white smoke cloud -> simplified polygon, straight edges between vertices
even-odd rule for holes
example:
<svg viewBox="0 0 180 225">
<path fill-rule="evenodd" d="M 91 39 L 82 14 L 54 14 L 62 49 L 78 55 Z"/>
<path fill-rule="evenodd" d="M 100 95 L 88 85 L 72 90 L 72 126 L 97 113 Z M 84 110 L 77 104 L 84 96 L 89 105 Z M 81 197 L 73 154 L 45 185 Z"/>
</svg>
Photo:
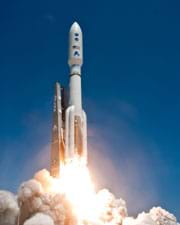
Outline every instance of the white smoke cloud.
<svg viewBox="0 0 180 225">
<path fill-rule="evenodd" d="M 5 191 L 0 191 L 0 225 L 15 225 L 19 213 L 19 209 L 16 198 L 12 193 Z"/>
<path fill-rule="evenodd" d="M 4 191 L 0 191 L 0 225 L 70 225 L 77 225 L 77 219 L 73 213 L 69 203 L 63 194 L 52 192 L 51 188 L 52 184 L 55 180 L 49 173 L 47 170 L 41 170 L 35 174 L 34 178 L 21 184 L 16 198 L 12 193 Z M 88 225 L 92 224 L 101 225 L 179 225 L 174 215 L 159 207 L 154 207 L 147 213 L 144 212 L 139 214 L 136 218 L 128 217 L 126 202 L 122 199 L 118 199 L 111 193 L 106 188 L 96 193 L 96 202 L 99 213 L 100 216 L 96 222 L 86 221 L 81 225 Z"/>
<path fill-rule="evenodd" d="M 54 182 L 54 178 L 50 176 L 49 171 L 48 171 L 45 169 L 39 171 L 34 175 L 34 179 L 39 182 L 42 186 L 42 187 L 45 192 L 49 192 L 51 191 L 52 183 Z"/>
<path fill-rule="evenodd" d="M 139 216 L 135 219 L 130 217 L 125 218 L 123 222 L 123 225 L 179 225 L 179 223 L 177 223 L 176 217 L 172 214 L 165 210 L 160 207 L 154 207 L 148 212 L 150 213 L 146 213 L 144 212 L 138 215 Z"/>
<path fill-rule="evenodd" d="M 153 207 L 150 211 L 149 213 L 151 217 L 156 223 L 156 224 L 161 225 L 174 225 L 178 224 L 175 216 L 167 211 L 163 209 L 160 207 Z"/>
<path fill-rule="evenodd" d="M 116 199 L 115 196 L 106 189 L 103 189 L 97 193 L 97 203 L 99 206 L 101 217 L 102 222 L 107 223 L 118 224 L 122 224 L 123 219 L 127 216 L 127 212 L 126 203 L 124 200 L 120 199 Z"/>
<path fill-rule="evenodd" d="M 36 214 L 26 221 L 25 221 L 24 225 L 54 225 L 54 223 L 51 217 L 45 214 L 41 213 L 38 213 Z"/>
<path fill-rule="evenodd" d="M 43 213 L 50 216 L 53 220 L 55 224 L 59 225 L 64 224 L 65 217 L 64 200 L 63 196 L 59 194 L 49 192 L 50 188 L 50 184 L 53 180 L 54 179 L 50 176 L 48 171 L 46 170 L 42 170 L 35 174 L 34 179 L 28 181 L 23 183 L 20 187 L 18 194 L 18 201 L 21 208 L 20 223 L 21 224 L 27 219 L 37 213 Z"/>
</svg>

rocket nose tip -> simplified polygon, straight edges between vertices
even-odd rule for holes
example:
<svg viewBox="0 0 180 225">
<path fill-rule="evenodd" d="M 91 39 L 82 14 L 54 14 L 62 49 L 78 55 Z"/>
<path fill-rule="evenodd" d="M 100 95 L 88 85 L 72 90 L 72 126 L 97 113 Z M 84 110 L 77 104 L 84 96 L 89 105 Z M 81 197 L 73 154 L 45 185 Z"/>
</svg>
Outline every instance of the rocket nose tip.
<svg viewBox="0 0 180 225">
<path fill-rule="evenodd" d="M 55 89 L 61 88 L 60 87 L 60 83 L 57 81 L 55 84 Z"/>
<path fill-rule="evenodd" d="M 80 26 L 77 22 L 74 22 L 71 27 L 70 30 L 70 32 L 82 32 Z"/>
</svg>

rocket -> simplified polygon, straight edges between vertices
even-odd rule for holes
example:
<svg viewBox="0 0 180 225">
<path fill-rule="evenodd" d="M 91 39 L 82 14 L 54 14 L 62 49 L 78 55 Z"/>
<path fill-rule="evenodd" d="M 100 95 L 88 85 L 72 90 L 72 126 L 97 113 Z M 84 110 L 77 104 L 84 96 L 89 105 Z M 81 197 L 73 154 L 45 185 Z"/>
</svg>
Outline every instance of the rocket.
<svg viewBox="0 0 180 225">
<path fill-rule="evenodd" d="M 82 107 L 81 79 L 81 69 L 83 62 L 83 40 L 82 31 L 78 23 L 74 22 L 71 27 L 69 33 L 69 51 L 68 62 L 70 70 L 69 79 L 69 85 L 68 96 L 64 87 L 63 87 L 57 82 L 55 86 L 54 104 L 53 111 L 53 119 L 52 134 L 51 151 L 50 174 L 54 177 L 60 177 L 60 172 L 61 166 L 62 166 L 76 158 L 80 159 L 82 163 L 87 164 L 87 127 L 86 114 Z"/>
</svg>

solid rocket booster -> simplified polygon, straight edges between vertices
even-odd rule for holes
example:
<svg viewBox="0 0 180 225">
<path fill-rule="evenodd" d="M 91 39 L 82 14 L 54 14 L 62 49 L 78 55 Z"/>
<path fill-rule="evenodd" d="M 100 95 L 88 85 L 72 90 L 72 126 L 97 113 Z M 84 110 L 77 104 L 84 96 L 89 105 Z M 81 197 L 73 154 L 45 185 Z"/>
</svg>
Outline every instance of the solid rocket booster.
<svg viewBox="0 0 180 225">
<path fill-rule="evenodd" d="M 54 102 L 53 109 L 53 121 L 52 132 L 51 151 L 51 165 L 50 172 L 54 177 L 58 177 L 59 176 L 59 172 L 60 162 L 63 161 L 64 157 L 64 153 L 63 148 L 64 150 L 63 143 L 63 137 L 62 139 L 63 132 L 62 128 L 63 126 L 63 122 L 62 117 L 63 119 L 62 110 L 62 100 L 61 96 L 62 90 L 60 84 L 57 82 L 55 86 Z"/>
<path fill-rule="evenodd" d="M 65 96 L 64 88 L 60 88 L 60 84 L 56 83 L 54 101 L 53 124 L 52 132 L 51 155 L 51 166 L 50 171 L 52 176 L 58 177 L 61 165 L 65 164 L 69 162 L 75 158 L 79 158 L 83 163 L 87 163 L 87 127 L 86 114 L 82 108 L 81 80 L 81 67 L 83 63 L 83 49 L 82 32 L 80 27 L 76 21 L 70 28 L 69 37 L 69 52 L 68 63 L 70 68 L 69 89 L 68 102 Z"/>
</svg>

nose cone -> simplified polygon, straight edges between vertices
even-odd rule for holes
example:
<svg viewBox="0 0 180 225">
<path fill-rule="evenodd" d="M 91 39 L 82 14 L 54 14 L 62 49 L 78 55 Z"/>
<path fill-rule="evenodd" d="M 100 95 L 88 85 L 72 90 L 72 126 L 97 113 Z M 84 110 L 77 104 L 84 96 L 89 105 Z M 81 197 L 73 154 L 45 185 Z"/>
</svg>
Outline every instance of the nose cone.
<svg viewBox="0 0 180 225">
<path fill-rule="evenodd" d="M 82 41 L 83 35 L 81 29 L 78 23 L 76 22 L 74 22 L 71 27 L 70 29 L 69 36 L 69 55 L 68 62 L 69 66 L 73 66 L 75 65 L 80 67 L 81 65 L 82 67 L 83 59 L 83 48 L 82 44 L 83 40 Z"/>
<path fill-rule="evenodd" d="M 71 27 L 70 30 L 70 32 L 74 33 L 78 32 L 76 33 L 82 33 L 82 31 L 78 23 L 76 22 L 74 22 Z"/>
</svg>

